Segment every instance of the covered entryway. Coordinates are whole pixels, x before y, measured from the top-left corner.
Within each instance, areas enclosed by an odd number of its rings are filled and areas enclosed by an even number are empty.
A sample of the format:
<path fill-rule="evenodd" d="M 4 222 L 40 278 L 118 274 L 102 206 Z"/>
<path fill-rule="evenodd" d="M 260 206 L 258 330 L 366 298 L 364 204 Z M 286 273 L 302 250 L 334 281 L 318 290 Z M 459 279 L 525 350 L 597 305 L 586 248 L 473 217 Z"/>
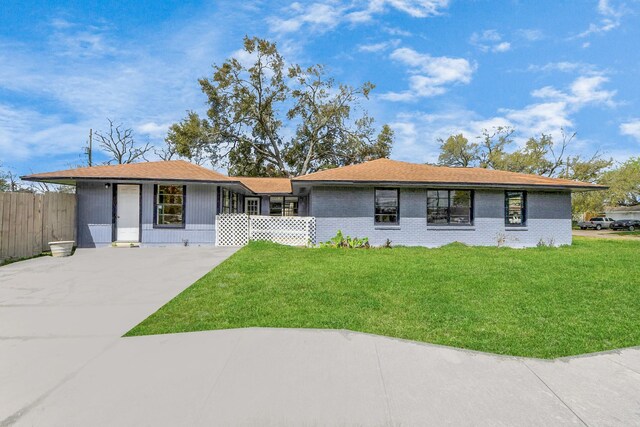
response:
<path fill-rule="evenodd" d="M 139 242 L 140 238 L 140 185 L 117 184 L 116 189 L 116 241 L 121 242 Z"/>

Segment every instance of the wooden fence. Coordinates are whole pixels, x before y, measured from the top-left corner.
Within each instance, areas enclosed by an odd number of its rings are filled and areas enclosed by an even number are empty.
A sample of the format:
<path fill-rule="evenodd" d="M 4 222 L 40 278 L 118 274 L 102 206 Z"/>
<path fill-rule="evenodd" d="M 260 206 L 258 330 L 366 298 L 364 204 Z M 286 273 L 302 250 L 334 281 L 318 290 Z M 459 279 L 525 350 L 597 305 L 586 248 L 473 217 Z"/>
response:
<path fill-rule="evenodd" d="M 0 262 L 7 259 L 27 257 L 33 256 L 49 250 L 48 241 L 76 240 L 76 194 L 54 193 L 37 194 L 27 193 L 6 193 L 0 192 Z"/>

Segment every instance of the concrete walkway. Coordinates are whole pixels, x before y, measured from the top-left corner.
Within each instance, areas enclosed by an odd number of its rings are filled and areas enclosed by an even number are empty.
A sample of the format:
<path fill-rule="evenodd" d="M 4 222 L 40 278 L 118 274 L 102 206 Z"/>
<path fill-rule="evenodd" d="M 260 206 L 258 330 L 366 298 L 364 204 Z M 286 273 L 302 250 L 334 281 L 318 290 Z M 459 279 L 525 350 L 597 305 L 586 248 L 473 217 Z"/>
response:
<path fill-rule="evenodd" d="M 21 268 L 13 274 L 0 267 L 0 425 L 67 426 L 334 425 L 640 425 L 640 348 L 552 361 L 498 356 L 345 331 L 254 328 L 129 338 L 117 338 L 210 268 L 214 260 L 229 255 L 192 248 L 184 248 L 145 253 L 156 249 L 104 249 L 104 263 L 88 265 L 93 256 L 80 253 L 66 261 L 76 274 L 102 267 L 99 276 L 111 276 L 111 291 L 105 283 L 90 285 L 78 282 L 56 290 L 33 290 L 30 279 L 58 277 L 56 259 L 33 260 L 32 268 Z M 112 261 L 125 262 L 137 279 L 128 281 L 107 266 Z M 119 259 L 130 250 L 132 260 Z"/>

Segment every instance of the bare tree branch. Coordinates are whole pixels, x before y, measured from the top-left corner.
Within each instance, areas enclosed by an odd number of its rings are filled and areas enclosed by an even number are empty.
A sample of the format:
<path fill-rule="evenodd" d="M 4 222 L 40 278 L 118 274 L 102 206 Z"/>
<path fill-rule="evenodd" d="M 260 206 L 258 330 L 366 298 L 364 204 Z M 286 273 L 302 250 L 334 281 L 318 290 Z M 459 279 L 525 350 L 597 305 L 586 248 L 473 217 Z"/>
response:
<path fill-rule="evenodd" d="M 98 140 L 99 147 L 108 154 L 110 158 L 104 163 L 109 164 L 123 164 L 134 163 L 141 160 L 147 161 L 144 155 L 153 150 L 153 146 L 149 142 L 142 146 L 137 145 L 133 137 L 133 130 L 129 128 L 124 129 L 122 124 L 115 125 L 111 119 L 107 118 L 109 125 L 109 131 L 106 133 L 97 130 L 94 134 Z"/>

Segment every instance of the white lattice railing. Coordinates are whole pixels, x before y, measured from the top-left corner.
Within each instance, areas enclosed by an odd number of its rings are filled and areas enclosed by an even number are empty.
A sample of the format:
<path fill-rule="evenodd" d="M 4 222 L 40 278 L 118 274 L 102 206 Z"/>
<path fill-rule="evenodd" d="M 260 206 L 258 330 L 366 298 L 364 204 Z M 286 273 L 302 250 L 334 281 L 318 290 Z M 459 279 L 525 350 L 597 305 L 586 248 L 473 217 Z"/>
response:
<path fill-rule="evenodd" d="M 315 217 L 283 217 L 261 216 L 249 216 L 245 214 L 223 214 L 216 217 L 216 244 L 220 246 L 240 246 L 245 244 L 250 240 L 264 240 L 292 246 L 303 246 L 315 243 Z"/>
<path fill-rule="evenodd" d="M 297 217 L 293 216 L 289 217 L 285 216 L 281 217 L 261 216 L 249 216 L 249 240 L 265 240 L 286 245 L 297 246 L 305 246 L 315 242 L 315 217 Z"/>
<path fill-rule="evenodd" d="M 248 243 L 248 237 L 249 217 L 245 214 L 221 214 L 216 216 L 216 221 L 215 225 L 216 229 L 216 246 L 242 246 Z"/>

